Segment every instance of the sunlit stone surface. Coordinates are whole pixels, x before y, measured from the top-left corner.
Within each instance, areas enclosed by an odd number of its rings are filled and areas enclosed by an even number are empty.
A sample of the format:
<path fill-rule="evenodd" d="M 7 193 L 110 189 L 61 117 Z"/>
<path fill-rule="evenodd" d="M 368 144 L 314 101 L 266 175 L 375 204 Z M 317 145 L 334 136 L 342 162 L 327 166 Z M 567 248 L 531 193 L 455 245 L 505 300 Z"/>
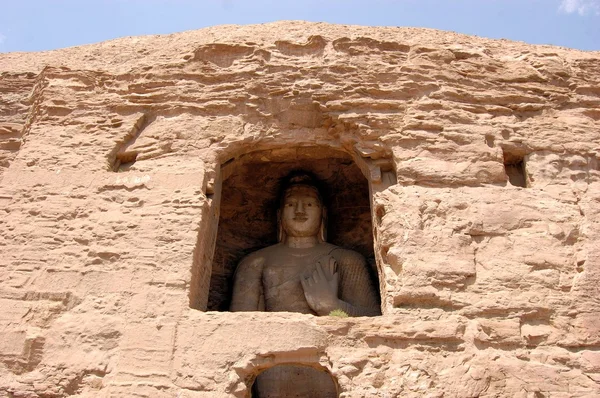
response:
<path fill-rule="evenodd" d="M 163 36 L 132 37 L 44 53 L 0 54 L 0 394 L 17 397 L 248 397 L 257 374 L 280 364 L 311 367 L 329 373 L 341 397 L 597 396 L 600 389 L 600 167 L 600 54 L 412 28 L 376 28 L 292 22 L 241 27 L 227 26 Z M 247 181 L 237 191 L 226 183 L 239 180 L 235 167 L 261 163 L 268 165 L 308 164 L 328 180 L 354 163 L 364 177 L 371 224 L 357 218 L 355 231 L 337 235 L 351 242 L 358 234 L 374 240 L 371 249 L 358 238 L 352 250 L 364 251 L 379 282 L 382 316 L 344 318 L 285 312 L 207 311 L 212 274 L 227 283 L 231 266 L 252 250 L 250 241 L 239 239 L 239 258 L 217 263 L 218 220 L 236 220 L 224 202 L 260 197 Z M 275 198 L 268 183 L 276 168 L 268 166 L 265 179 L 257 178 L 253 188 Z M 254 227 L 269 235 L 270 218 L 244 206 L 258 216 Z M 213 305 L 226 307 L 227 290 L 219 290 Z"/>

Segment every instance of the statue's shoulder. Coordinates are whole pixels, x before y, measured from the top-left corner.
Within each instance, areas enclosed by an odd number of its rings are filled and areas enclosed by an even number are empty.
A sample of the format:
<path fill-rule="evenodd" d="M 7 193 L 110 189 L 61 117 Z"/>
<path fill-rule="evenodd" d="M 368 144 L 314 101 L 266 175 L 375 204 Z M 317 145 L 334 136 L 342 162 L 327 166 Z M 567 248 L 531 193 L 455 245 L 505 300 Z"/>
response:
<path fill-rule="evenodd" d="M 254 251 L 246 255 L 240 262 L 240 264 L 251 264 L 264 263 L 264 261 L 275 254 L 278 250 L 279 244 L 276 244 L 271 246 Z"/>
<path fill-rule="evenodd" d="M 336 258 L 337 261 L 343 263 L 366 263 L 364 256 L 354 250 L 348 249 L 330 244 L 331 247 L 330 252 L 331 255 Z"/>

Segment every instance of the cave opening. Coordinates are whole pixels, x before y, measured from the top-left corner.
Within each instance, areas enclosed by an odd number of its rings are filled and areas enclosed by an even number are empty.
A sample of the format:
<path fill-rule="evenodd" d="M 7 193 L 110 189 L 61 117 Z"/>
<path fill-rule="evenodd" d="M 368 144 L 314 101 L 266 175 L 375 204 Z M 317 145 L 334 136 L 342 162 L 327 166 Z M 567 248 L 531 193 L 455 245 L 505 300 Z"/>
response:
<path fill-rule="evenodd" d="M 218 228 L 214 245 L 214 254 L 212 258 L 208 298 L 206 309 L 210 311 L 228 311 L 231 299 L 233 278 L 237 264 L 247 254 L 276 243 L 277 239 L 277 217 L 278 197 L 284 178 L 293 172 L 306 172 L 315 176 L 321 187 L 324 203 L 327 208 L 327 241 L 335 245 L 356 251 L 366 257 L 373 282 L 377 286 L 377 269 L 374 253 L 370 204 L 369 183 L 350 155 L 343 151 L 320 147 L 303 147 L 251 152 L 221 165 L 221 180 Z"/>

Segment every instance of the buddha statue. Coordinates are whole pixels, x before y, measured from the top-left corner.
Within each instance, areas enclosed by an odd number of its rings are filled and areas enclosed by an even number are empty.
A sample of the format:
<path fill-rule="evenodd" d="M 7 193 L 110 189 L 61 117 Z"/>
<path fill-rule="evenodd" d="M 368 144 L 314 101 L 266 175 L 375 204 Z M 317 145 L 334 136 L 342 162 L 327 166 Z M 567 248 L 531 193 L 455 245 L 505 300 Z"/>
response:
<path fill-rule="evenodd" d="M 350 316 L 371 316 L 380 314 L 377 293 L 369 275 L 368 266 L 363 256 L 356 252 L 336 246 L 326 242 L 326 211 L 320 193 L 311 177 L 301 174 L 291 178 L 281 197 L 278 215 L 278 243 L 247 255 L 238 265 L 234 278 L 233 294 L 230 309 L 234 311 L 284 311 L 311 314 L 319 316 L 328 315 L 334 310 L 341 310 Z"/>

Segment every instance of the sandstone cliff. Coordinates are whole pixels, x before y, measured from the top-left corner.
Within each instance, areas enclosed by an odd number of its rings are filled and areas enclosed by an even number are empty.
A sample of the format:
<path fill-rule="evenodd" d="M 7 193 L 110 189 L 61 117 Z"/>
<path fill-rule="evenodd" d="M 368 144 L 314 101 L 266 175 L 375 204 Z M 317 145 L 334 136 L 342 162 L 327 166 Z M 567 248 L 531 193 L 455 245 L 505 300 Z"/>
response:
<path fill-rule="evenodd" d="M 343 397 L 591 397 L 600 395 L 600 53 L 474 37 L 426 29 L 358 27 L 296 22 L 249 26 L 223 26 L 170 35 L 128 38 L 47 52 L 0 54 L 0 397 L 114 396 L 185 397 L 247 396 L 255 374 L 278 363 L 305 364 L 330 371 Z M 230 175 L 247 189 L 256 185 L 227 168 L 251 162 L 317 162 L 327 171 L 326 158 L 354 162 L 368 180 L 374 263 L 380 285 L 383 316 L 372 318 L 335 318 L 283 313 L 235 313 L 208 311 L 212 275 L 230 275 L 231 265 L 219 270 L 213 256 L 217 233 L 221 206 L 229 202 L 252 207 L 243 189 L 237 199 L 220 191 Z"/>

